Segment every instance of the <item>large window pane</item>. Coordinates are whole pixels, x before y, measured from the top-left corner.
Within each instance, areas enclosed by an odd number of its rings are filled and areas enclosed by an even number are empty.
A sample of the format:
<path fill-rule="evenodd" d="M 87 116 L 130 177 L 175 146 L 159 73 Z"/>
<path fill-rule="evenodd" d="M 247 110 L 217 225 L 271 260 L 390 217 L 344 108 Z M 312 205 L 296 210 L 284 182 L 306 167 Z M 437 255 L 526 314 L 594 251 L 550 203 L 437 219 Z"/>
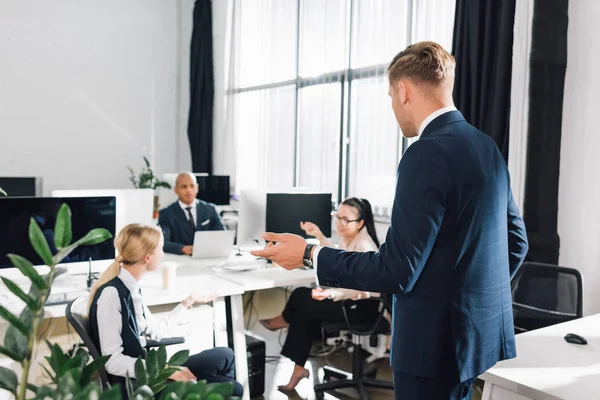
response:
<path fill-rule="evenodd" d="M 452 52 L 452 47 L 454 20 L 453 16 L 455 11 L 455 0 L 419 0 L 416 4 L 415 42 L 427 40 L 436 42 L 443 46 L 447 51 Z"/>
<path fill-rule="evenodd" d="M 301 4 L 300 37 L 300 77 L 310 77 L 333 71 L 341 70 L 345 67 L 347 58 L 347 41 L 349 36 L 346 27 L 346 10 L 347 4 L 346 0 L 303 0 Z"/>
<path fill-rule="evenodd" d="M 237 58 L 235 63 L 238 76 L 236 87 L 248 87 L 262 84 L 295 79 L 296 75 L 297 33 L 297 0 L 237 0 L 240 12 L 240 19 L 239 34 L 237 38 Z"/>
<path fill-rule="evenodd" d="M 339 175 L 340 131 L 341 95 L 341 83 L 331 83 L 301 89 L 299 95 L 298 133 L 299 137 L 299 185 L 317 190 L 332 191 L 333 199 L 337 199 Z"/>
<path fill-rule="evenodd" d="M 292 187 L 294 182 L 294 165 L 295 137 L 294 133 L 295 109 L 295 86 L 288 86 L 280 88 L 252 91 L 234 95 L 236 115 L 234 125 L 236 141 L 237 167 L 236 191 L 253 188 L 269 188 Z"/>
<path fill-rule="evenodd" d="M 348 191 L 349 195 L 368 199 L 374 207 L 377 214 L 390 213 L 395 191 L 396 173 L 401 144 L 399 129 L 391 108 L 391 103 L 387 94 L 388 90 L 387 77 L 374 78 L 357 80 L 352 82 L 351 103 L 349 166 L 349 184 Z"/>
<path fill-rule="evenodd" d="M 407 46 L 408 18 L 408 0 L 353 0 L 353 23 L 351 68 L 357 68 L 391 62 L 394 56 Z"/>

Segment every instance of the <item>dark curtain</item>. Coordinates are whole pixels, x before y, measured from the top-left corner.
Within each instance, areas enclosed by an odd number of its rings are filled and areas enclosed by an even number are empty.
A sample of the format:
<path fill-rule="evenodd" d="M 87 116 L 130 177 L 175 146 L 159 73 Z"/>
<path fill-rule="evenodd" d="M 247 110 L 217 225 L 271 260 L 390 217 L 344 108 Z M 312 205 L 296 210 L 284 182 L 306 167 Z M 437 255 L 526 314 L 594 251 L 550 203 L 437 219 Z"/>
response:
<path fill-rule="evenodd" d="M 560 155 L 563 101 L 567 54 L 568 0 L 536 0 L 534 4 L 530 61 L 530 70 L 528 140 L 525 190 L 523 214 L 527 229 L 530 245 L 527 260 L 557 264 L 560 244 L 557 229 Z"/>
<path fill-rule="evenodd" d="M 454 92 L 454 100 L 457 107 L 463 114 L 468 122 L 488 135 L 496 142 L 506 161 L 508 160 L 509 127 L 513 34 L 515 7 L 515 0 L 457 0 L 453 40 L 453 54 L 457 62 Z"/>
<path fill-rule="evenodd" d="M 211 0 L 196 0 L 193 15 L 193 29 L 191 43 L 190 76 L 190 104 L 188 122 L 188 135 L 190 146 L 193 172 L 206 172 L 212 174 L 213 155 L 212 157 L 213 137 L 214 76 L 213 63 L 212 18 L 212 11 Z"/>

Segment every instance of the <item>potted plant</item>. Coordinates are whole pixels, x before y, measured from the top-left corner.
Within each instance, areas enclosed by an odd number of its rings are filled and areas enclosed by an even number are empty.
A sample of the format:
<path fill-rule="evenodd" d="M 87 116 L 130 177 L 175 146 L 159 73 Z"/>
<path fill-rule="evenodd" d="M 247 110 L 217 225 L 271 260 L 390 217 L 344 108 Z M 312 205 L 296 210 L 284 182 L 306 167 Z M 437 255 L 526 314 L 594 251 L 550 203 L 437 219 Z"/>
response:
<path fill-rule="evenodd" d="M 149 160 L 144 156 L 145 165 L 141 172 L 137 175 L 131 167 L 128 167 L 130 174 L 130 180 L 137 189 L 149 188 L 155 190 L 153 216 L 154 219 L 158 218 L 158 214 L 160 207 L 158 194 L 156 193 L 156 189 L 162 187 L 162 188 L 171 189 L 171 185 L 168 183 L 157 178 L 152 170 Z"/>

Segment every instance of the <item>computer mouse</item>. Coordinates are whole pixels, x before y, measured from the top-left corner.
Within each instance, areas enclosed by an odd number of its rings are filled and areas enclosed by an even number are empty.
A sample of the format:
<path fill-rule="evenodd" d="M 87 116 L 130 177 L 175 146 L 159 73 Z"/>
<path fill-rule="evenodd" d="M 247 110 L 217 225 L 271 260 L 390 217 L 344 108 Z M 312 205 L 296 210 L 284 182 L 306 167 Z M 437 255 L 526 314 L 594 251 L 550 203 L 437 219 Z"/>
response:
<path fill-rule="evenodd" d="M 569 343 L 581 345 L 585 345 L 587 344 L 587 340 L 581 336 L 573 333 L 569 333 L 563 338 Z"/>

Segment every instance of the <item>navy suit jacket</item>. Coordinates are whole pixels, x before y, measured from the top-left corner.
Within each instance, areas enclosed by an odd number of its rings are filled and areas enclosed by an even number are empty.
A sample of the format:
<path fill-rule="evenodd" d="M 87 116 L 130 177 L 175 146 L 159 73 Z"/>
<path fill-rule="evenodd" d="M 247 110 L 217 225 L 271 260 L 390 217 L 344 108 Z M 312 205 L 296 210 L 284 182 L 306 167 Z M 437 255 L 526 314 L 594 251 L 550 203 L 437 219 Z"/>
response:
<path fill-rule="evenodd" d="M 182 248 L 187 245 L 193 245 L 194 237 L 195 232 L 192 229 L 186 214 L 177 201 L 164 209 L 160 210 L 158 222 L 164 233 L 164 251 L 167 253 L 178 254 L 182 254 Z M 226 230 L 217 212 L 214 204 L 197 200 L 197 210 L 196 231 L 209 231 Z"/>
<path fill-rule="evenodd" d="M 411 145 L 401 159 L 397 175 L 397 185 L 390 226 L 385 242 L 377 252 L 353 253 L 327 248 L 320 249 L 317 262 L 318 280 L 323 285 L 394 294 L 391 364 L 396 371 L 423 378 L 453 378 L 458 383 L 478 376 L 499 361 L 516 356 L 513 322 L 510 280 L 523 261 L 528 249 L 525 227 L 513 198 L 507 166 L 495 143 L 486 135 L 467 123 L 459 111 L 452 111 L 435 118 L 425 129 L 420 139 Z"/>

